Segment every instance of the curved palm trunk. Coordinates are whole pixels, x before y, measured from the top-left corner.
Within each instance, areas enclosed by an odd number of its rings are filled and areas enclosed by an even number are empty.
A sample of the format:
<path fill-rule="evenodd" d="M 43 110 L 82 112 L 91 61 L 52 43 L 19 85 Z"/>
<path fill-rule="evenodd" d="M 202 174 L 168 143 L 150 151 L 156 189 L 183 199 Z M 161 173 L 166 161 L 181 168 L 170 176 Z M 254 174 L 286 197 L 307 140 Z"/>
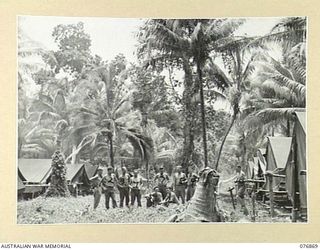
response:
<path fill-rule="evenodd" d="M 226 139 L 229 134 L 232 127 L 235 121 L 237 115 L 237 111 L 236 113 L 235 111 L 232 117 L 231 122 L 221 143 L 217 158 L 215 168 L 216 171 L 217 169 L 218 171 L 219 161 L 221 157 L 222 150 L 225 143 Z"/>

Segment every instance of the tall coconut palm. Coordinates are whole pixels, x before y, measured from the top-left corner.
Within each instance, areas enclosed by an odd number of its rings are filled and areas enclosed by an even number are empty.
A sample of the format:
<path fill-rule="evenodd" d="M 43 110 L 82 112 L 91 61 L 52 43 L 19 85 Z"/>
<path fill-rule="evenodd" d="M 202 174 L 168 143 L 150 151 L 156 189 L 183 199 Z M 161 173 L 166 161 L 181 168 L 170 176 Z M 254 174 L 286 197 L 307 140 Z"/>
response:
<path fill-rule="evenodd" d="M 215 169 L 218 169 L 220 159 L 224 144 L 237 118 L 241 111 L 243 100 L 243 93 L 250 89 L 250 78 L 256 67 L 255 63 L 261 56 L 259 49 L 251 49 L 248 47 L 255 38 L 247 37 L 231 37 L 221 40 L 216 45 L 216 50 L 222 54 L 222 58 L 226 71 L 226 73 L 215 64 L 212 61 L 212 66 L 218 78 L 229 83 L 229 87 L 227 90 L 227 95 L 225 99 L 229 104 L 232 111 L 232 115 L 230 123 L 227 128 L 225 135 L 222 140 L 218 153 L 215 165 Z"/>
<path fill-rule="evenodd" d="M 73 133 L 80 130 L 87 131 L 86 139 L 79 149 L 80 150 L 85 146 L 90 144 L 92 146 L 109 149 L 110 163 L 114 168 L 114 143 L 120 140 L 124 143 L 126 139 L 131 143 L 134 148 L 138 150 L 142 159 L 146 159 L 150 157 L 153 147 L 151 139 L 143 135 L 140 125 L 141 123 L 141 116 L 139 112 L 132 109 L 131 100 L 132 92 L 127 84 L 121 77 L 121 71 L 114 75 L 115 78 L 109 80 L 111 67 L 107 66 L 101 66 L 92 70 L 86 74 L 92 75 L 89 78 L 80 82 L 74 92 L 87 93 L 78 98 L 77 105 L 80 107 L 75 109 L 75 117 L 81 117 L 82 121 L 81 126 L 75 127 Z"/>
<path fill-rule="evenodd" d="M 215 20 L 199 19 L 172 19 L 168 20 L 150 20 L 146 22 L 139 34 L 143 41 L 141 49 L 147 57 L 149 61 L 154 64 L 155 61 L 164 59 L 173 61 L 181 65 L 185 75 L 184 84 L 183 101 L 185 113 L 184 144 L 183 162 L 182 165 L 186 167 L 189 163 L 190 157 L 194 147 L 194 129 L 197 104 L 192 101 L 197 93 L 200 92 L 200 97 L 202 124 L 202 132 L 205 162 L 205 166 L 208 166 L 207 155 L 206 128 L 205 107 L 204 103 L 202 70 L 210 52 L 213 48 L 213 44 L 220 39 L 231 35 L 241 23 L 241 21 L 222 19 Z M 196 66 L 197 70 L 198 80 L 194 79 L 192 66 Z"/>

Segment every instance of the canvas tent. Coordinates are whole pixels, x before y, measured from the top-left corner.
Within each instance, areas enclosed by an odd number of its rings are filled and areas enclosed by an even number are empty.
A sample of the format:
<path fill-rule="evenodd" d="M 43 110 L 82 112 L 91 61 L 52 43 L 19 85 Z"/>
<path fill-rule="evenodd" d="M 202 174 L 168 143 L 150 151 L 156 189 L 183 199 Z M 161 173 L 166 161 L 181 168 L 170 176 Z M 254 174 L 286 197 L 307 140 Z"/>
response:
<path fill-rule="evenodd" d="M 76 194 L 78 189 L 81 193 L 88 193 L 88 192 L 90 188 L 90 178 L 94 176 L 96 174 L 97 168 L 99 166 L 95 166 L 89 163 L 84 162 L 86 163 L 70 164 L 66 164 L 67 171 L 66 175 L 67 181 L 69 185 L 69 189 L 72 193 Z"/>
<path fill-rule="evenodd" d="M 253 161 L 248 161 L 248 168 L 246 172 L 246 177 L 249 179 L 254 178 L 255 169 L 255 165 Z"/>
<path fill-rule="evenodd" d="M 18 162 L 18 168 L 26 183 L 31 184 L 39 184 L 46 183 L 51 173 L 51 159 L 19 159 Z"/>
<path fill-rule="evenodd" d="M 284 175 L 286 167 L 290 164 L 291 160 L 290 158 L 291 156 L 291 148 L 292 138 L 290 137 L 268 137 L 268 142 L 266 154 L 267 154 L 267 163 L 266 170 L 276 174 Z M 282 178 L 278 177 L 274 177 L 273 180 L 273 189 L 275 190 L 279 189 L 280 184 L 284 181 L 286 181 Z M 267 182 L 267 186 L 269 185 Z"/>
<path fill-rule="evenodd" d="M 30 194 L 33 198 L 37 194 L 44 192 L 46 186 L 49 181 L 51 173 L 51 159 L 18 159 L 18 176 L 23 183 L 25 187 L 23 191 L 24 194 Z"/>
<path fill-rule="evenodd" d="M 257 156 L 259 160 L 259 163 L 263 164 L 265 167 L 266 163 L 266 148 L 259 148 L 257 151 Z"/>
<path fill-rule="evenodd" d="M 82 163 L 78 164 L 66 164 L 66 178 L 69 183 L 82 183 L 85 173 L 85 165 Z"/>
<path fill-rule="evenodd" d="M 21 176 L 18 176 L 17 185 L 18 191 L 19 193 L 24 191 L 25 187 L 24 183 L 23 182 L 20 177 Z"/>
<path fill-rule="evenodd" d="M 88 164 L 85 164 L 85 172 L 87 176 L 88 179 L 92 178 L 96 173 L 97 171 L 98 165 L 94 165 L 90 164 L 86 163 Z"/>
<path fill-rule="evenodd" d="M 258 157 L 254 157 L 253 160 L 252 160 L 248 162 L 249 170 L 247 170 L 247 178 L 260 178 L 264 176 L 266 169 L 265 163 L 261 161 L 260 160 Z"/>
<path fill-rule="evenodd" d="M 299 198 L 300 208 L 305 209 L 307 208 L 307 194 L 306 171 L 306 117 L 305 112 L 296 112 L 295 115 L 296 116 L 295 123 L 293 131 L 293 139 L 292 148 L 294 153 L 293 160 L 292 164 L 288 165 L 286 169 L 286 187 L 288 191 L 289 198 L 293 201 L 295 197 L 294 196 L 295 192 L 299 192 Z"/>

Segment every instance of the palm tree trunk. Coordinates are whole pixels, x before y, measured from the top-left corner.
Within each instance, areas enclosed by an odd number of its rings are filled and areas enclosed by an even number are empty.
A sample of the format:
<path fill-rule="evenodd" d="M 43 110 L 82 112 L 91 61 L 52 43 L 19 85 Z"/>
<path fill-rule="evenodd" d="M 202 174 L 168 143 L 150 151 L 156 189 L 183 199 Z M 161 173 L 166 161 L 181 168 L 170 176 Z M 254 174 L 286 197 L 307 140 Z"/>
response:
<path fill-rule="evenodd" d="M 235 121 L 237 114 L 237 112 L 234 108 L 234 113 L 232 117 L 231 122 L 221 143 L 217 158 L 215 168 L 216 172 L 218 169 L 219 161 L 221 157 L 222 150 L 226 140 L 227 136 L 228 136 L 231 129 Z"/>
<path fill-rule="evenodd" d="M 200 93 L 201 109 L 202 126 L 203 140 L 204 157 L 205 169 L 208 165 L 207 148 L 206 125 L 205 111 L 204 96 L 203 92 L 202 75 L 202 71 L 199 64 L 198 63 L 197 68 L 199 80 Z"/>
<path fill-rule="evenodd" d="M 113 144 L 113 138 L 112 134 L 108 136 L 109 138 L 110 153 L 109 151 L 110 155 L 109 153 L 110 159 L 110 164 L 113 169 L 114 169 L 114 159 Z"/>
<path fill-rule="evenodd" d="M 287 118 L 287 137 L 290 137 L 291 136 L 290 129 L 290 120 L 291 119 Z"/>
<path fill-rule="evenodd" d="M 192 158 L 193 153 L 194 149 L 194 133 L 195 113 L 193 107 L 192 99 L 193 93 L 193 80 L 192 71 L 188 59 L 185 58 L 183 62 L 183 67 L 185 76 L 184 85 L 183 99 L 184 111 L 185 122 L 183 132 L 184 141 L 183 145 L 182 162 L 181 164 L 184 170 L 188 170 L 189 163 Z"/>

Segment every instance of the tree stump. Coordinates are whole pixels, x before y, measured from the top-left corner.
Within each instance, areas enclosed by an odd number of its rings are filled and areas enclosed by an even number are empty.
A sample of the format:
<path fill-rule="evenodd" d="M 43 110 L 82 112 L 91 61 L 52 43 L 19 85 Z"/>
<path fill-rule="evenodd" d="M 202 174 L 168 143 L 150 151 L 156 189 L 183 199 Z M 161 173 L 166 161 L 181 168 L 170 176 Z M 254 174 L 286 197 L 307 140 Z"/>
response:
<path fill-rule="evenodd" d="M 169 218 L 168 222 L 223 222 L 224 218 L 221 212 L 218 208 L 216 198 L 216 189 L 219 179 L 219 175 L 213 169 L 209 168 L 205 168 L 199 173 L 200 177 L 196 187 L 195 193 L 185 211 L 178 215 L 174 215 Z"/>
<path fill-rule="evenodd" d="M 58 150 L 53 154 L 52 159 L 52 164 L 51 162 L 52 167 L 51 182 L 45 196 L 48 197 L 66 197 L 70 196 L 70 193 L 67 185 L 66 174 L 66 166 L 64 157 L 60 150 Z"/>

